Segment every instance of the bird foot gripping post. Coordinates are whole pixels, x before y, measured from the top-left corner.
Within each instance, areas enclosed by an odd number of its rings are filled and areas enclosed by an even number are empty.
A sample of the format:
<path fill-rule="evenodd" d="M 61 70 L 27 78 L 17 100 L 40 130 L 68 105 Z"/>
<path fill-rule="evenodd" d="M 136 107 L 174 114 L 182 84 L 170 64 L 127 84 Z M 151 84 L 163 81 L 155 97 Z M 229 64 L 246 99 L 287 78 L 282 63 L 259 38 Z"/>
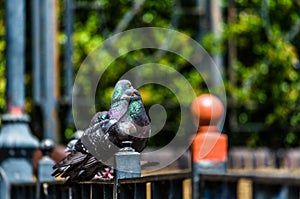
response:
<path fill-rule="evenodd" d="M 132 141 L 123 141 L 122 143 L 124 147 L 119 150 L 114 156 L 115 166 L 115 172 L 114 170 L 115 176 L 114 180 L 115 184 L 115 188 L 114 189 L 115 193 L 114 195 L 116 199 L 119 191 L 118 186 L 118 180 L 120 179 L 131 178 L 140 177 L 141 175 L 140 155 L 141 154 L 137 152 L 131 147 Z"/>
<path fill-rule="evenodd" d="M 224 112 L 224 107 L 220 99 L 213 95 L 209 94 L 205 94 L 196 98 L 193 102 L 191 106 L 191 111 L 193 115 L 195 121 L 199 126 L 198 131 L 192 142 L 192 152 L 191 150 L 192 158 L 193 182 L 193 198 L 199 198 L 199 174 L 208 172 L 215 173 L 219 173 L 226 172 L 227 152 L 227 137 L 225 134 L 221 134 L 218 129 L 218 124 L 221 120 L 223 116 Z"/>

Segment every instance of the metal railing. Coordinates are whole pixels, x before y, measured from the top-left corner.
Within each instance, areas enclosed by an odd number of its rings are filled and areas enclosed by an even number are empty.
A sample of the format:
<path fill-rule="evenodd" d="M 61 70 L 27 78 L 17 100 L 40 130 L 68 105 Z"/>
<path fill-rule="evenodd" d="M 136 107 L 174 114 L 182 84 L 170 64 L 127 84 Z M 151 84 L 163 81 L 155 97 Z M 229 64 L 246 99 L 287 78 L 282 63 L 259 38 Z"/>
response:
<path fill-rule="evenodd" d="M 299 193 L 300 189 L 300 176 L 289 174 L 285 172 L 283 173 L 278 170 L 271 170 L 267 171 L 258 173 L 232 173 L 230 172 L 222 174 L 215 174 L 211 173 L 201 174 L 199 175 L 200 180 L 199 187 L 201 198 L 250 198 L 261 199 L 266 198 L 291 199 L 300 197 Z"/>
<path fill-rule="evenodd" d="M 261 199 L 262 198 L 270 198 L 291 199 L 300 197 L 300 176 L 280 172 L 278 169 L 273 172 L 257 173 L 239 173 L 235 172 L 217 173 L 207 173 L 199 174 L 199 192 L 200 198 L 207 198 L 205 199 L 216 198 L 225 199 L 240 198 L 244 199 L 249 198 Z M 110 181 L 96 181 L 80 183 L 70 187 L 65 187 L 61 181 L 56 181 L 40 183 L 14 183 L 9 185 L 9 198 L 18 199 L 37 199 L 35 198 L 44 199 L 80 199 L 112 199 L 114 194 L 114 183 L 111 179 Z M 192 172 L 184 171 L 180 173 L 165 174 L 146 176 L 129 179 L 120 179 L 117 189 L 118 193 L 118 198 L 123 199 L 183 199 L 192 198 L 184 192 L 190 191 L 190 187 L 184 186 L 184 181 L 191 180 Z"/>
<path fill-rule="evenodd" d="M 0 199 L 74 199 L 78 198 L 87 199 L 100 198 L 109 199 L 115 198 L 126 199 L 139 199 L 143 198 L 152 199 L 178 198 L 189 199 L 194 195 L 194 199 L 199 198 L 231 198 L 253 198 L 257 199 L 266 198 L 279 198 L 281 199 L 300 198 L 300 171 L 297 163 L 300 157 L 299 150 L 289 150 L 281 153 L 280 157 L 273 157 L 275 153 L 261 150 L 239 150 L 239 154 L 233 153 L 230 149 L 228 164 L 228 168 L 226 172 L 214 172 L 202 171 L 198 173 L 193 173 L 189 170 L 176 170 L 176 173 L 160 174 L 147 174 L 147 176 L 119 179 L 117 183 L 112 180 L 99 180 L 75 184 L 71 187 L 64 186 L 63 181 L 52 180 L 51 175 L 53 162 L 46 153 L 39 162 L 37 179 L 35 182 L 31 180 L 29 182 L 21 179 L 15 181 L 7 176 L 7 172 L 0 166 Z M 276 168 L 275 159 L 279 159 L 283 164 Z M 14 172 L 9 175 L 17 175 L 21 172 Z M 191 182 L 197 177 L 197 181 Z"/>
<path fill-rule="evenodd" d="M 112 199 L 114 194 L 114 181 L 110 180 L 106 181 L 93 181 L 76 184 L 71 187 L 64 186 L 62 181 L 55 181 L 39 183 L 13 183 L 9 185 L 9 198 L 14 199 L 53 199 L 51 198 L 60 199 L 108 199 Z M 191 174 L 190 172 L 181 172 L 183 173 L 155 175 L 128 179 L 120 179 L 117 187 L 115 190 L 118 191 L 118 198 L 123 199 L 140 199 L 149 197 L 157 199 L 162 199 L 171 198 L 175 199 L 183 198 L 183 181 L 190 178 Z"/>

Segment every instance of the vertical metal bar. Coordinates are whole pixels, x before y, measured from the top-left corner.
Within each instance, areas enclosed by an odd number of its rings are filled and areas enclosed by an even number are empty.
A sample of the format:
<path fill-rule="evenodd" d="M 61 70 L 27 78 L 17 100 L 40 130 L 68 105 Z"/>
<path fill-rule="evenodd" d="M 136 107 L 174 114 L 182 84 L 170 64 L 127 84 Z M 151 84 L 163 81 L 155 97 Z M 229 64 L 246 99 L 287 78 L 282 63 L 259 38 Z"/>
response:
<path fill-rule="evenodd" d="M 68 199 L 73 199 L 73 192 L 71 187 L 69 187 L 68 190 Z"/>
<path fill-rule="evenodd" d="M 105 184 L 103 186 L 103 199 L 112 199 L 113 197 L 113 190 L 114 186 L 113 185 Z"/>
<path fill-rule="evenodd" d="M 223 182 L 220 184 L 221 188 L 220 198 L 229 199 L 233 198 L 237 198 L 237 182 Z"/>
<path fill-rule="evenodd" d="M 41 104 L 41 74 L 40 53 L 40 11 L 40 4 L 39 6 L 40 0 L 32 0 L 31 4 L 32 8 L 32 56 L 33 76 L 33 94 L 34 102 L 39 105 Z"/>
<path fill-rule="evenodd" d="M 10 197 L 16 199 L 17 199 L 17 193 L 20 193 L 20 191 L 16 191 L 14 186 L 11 186 L 10 189 L 4 190 L 8 192 L 9 192 Z M 9 197 L 5 198 L 3 199 L 8 199 Z"/>
<path fill-rule="evenodd" d="M 132 183 L 128 184 L 119 184 L 120 192 L 118 196 L 119 199 L 146 199 L 146 184 L 144 183 Z"/>
<path fill-rule="evenodd" d="M 210 7 L 210 13 L 209 11 L 210 16 L 209 19 L 210 17 L 211 30 L 215 37 L 220 38 L 222 33 L 222 19 L 221 2 L 218 0 L 211 0 L 209 1 Z M 223 63 L 221 54 L 216 54 L 216 53 L 212 55 L 218 69 L 222 72 L 222 69 Z M 219 85 L 222 83 L 222 79 L 219 79 L 213 78 L 216 83 L 215 85 Z M 213 72 L 212 74 L 214 74 Z"/>
<path fill-rule="evenodd" d="M 208 30 L 208 26 L 207 11 L 208 11 L 207 6 L 207 0 L 197 0 L 196 2 L 198 11 L 199 10 L 204 10 L 204 13 L 202 13 L 197 17 L 199 17 L 198 26 L 198 37 L 200 42 L 203 38 L 206 33 L 207 35 Z"/>
<path fill-rule="evenodd" d="M 81 184 L 81 199 L 90 199 L 91 197 L 91 185 L 89 184 Z"/>
<path fill-rule="evenodd" d="M 195 164 L 193 158 L 190 159 L 191 164 L 192 174 L 192 199 L 198 199 L 199 197 L 199 174 L 198 172 L 196 162 Z M 192 147 L 190 147 L 191 158 L 192 157 L 194 157 L 194 152 L 192 151 L 194 151 Z"/>
<path fill-rule="evenodd" d="M 128 184 L 119 184 L 119 188 L 120 192 L 118 195 L 118 199 L 134 199 L 135 185 L 132 183 Z"/>
<path fill-rule="evenodd" d="M 99 196 L 103 196 L 103 190 L 102 186 L 103 186 L 105 185 L 101 185 L 93 183 L 91 186 L 92 186 L 92 194 L 91 199 L 96 199 L 101 198 L 103 198 Z"/>
<path fill-rule="evenodd" d="M 46 186 L 47 184 L 47 195 L 43 198 L 42 197 L 38 199 L 52 199 L 61 198 L 60 196 L 61 194 L 61 189 L 60 191 L 59 186 L 55 186 L 45 183 Z"/>
<path fill-rule="evenodd" d="M 231 37 L 228 41 L 228 75 L 230 84 L 234 85 L 235 87 L 237 82 L 236 73 L 234 69 L 234 66 L 236 62 L 237 52 L 236 43 L 236 39 Z M 234 107 L 236 103 L 236 99 L 233 95 L 229 95 L 229 109 L 230 107 L 229 123 L 230 130 L 235 132 L 238 130 L 237 113 L 235 108 Z M 229 0 L 228 3 L 228 23 L 230 24 L 234 23 L 236 19 L 236 15 L 235 0 Z"/>
<path fill-rule="evenodd" d="M 30 198 L 35 199 L 36 195 L 35 196 L 36 191 L 36 187 L 35 184 L 31 184 L 30 187 Z M 42 199 L 41 197 L 40 199 Z"/>
<path fill-rule="evenodd" d="M 56 105 L 56 101 L 55 97 L 56 93 L 56 89 L 55 74 L 56 74 L 54 62 L 54 22 L 53 18 L 54 2 L 53 0 L 44 0 L 40 1 L 41 13 L 41 43 L 42 51 L 41 49 L 42 69 L 43 69 L 42 76 L 43 82 L 42 86 L 43 106 L 44 131 L 44 138 L 49 138 L 53 140 L 57 141 L 56 135 L 57 129 L 56 113 L 55 111 Z"/>
<path fill-rule="evenodd" d="M 168 181 L 153 181 L 155 182 L 151 182 L 151 198 L 154 199 L 166 199 L 168 198 L 168 194 L 170 191 L 170 185 Z"/>
<path fill-rule="evenodd" d="M 79 184 L 75 184 L 77 185 L 74 185 L 71 187 L 72 199 L 81 199 L 81 192 L 82 194 L 81 185 Z"/>
<path fill-rule="evenodd" d="M 59 189 L 59 197 L 57 198 L 64 199 L 72 199 L 72 198 L 69 194 L 69 189 L 66 188 L 60 185 L 55 185 L 55 187 L 58 191 Z M 53 198 L 57 197 L 57 195 L 53 195 L 52 193 L 53 197 Z"/>
<path fill-rule="evenodd" d="M 146 183 L 138 183 L 136 184 L 135 184 L 134 199 L 146 199 Z"/>
<path fill-rule="evenodd" d="M 23 112 L 24 106 L 24 98 L 25 100 L 24 88 L 25 54 L 25 0 L 11 0 L 5 2 L 6 7 L 5 9 L 6 13 L 5 17 L 6 25 L 6 62 L 6 98 L 7 108 L 8 112 L 9 112 L 19 111 L 20 108 Z"/>
<path fill-rule="evenodd" d="M 70 104 L 71 102 L 72 95 L 73 77 L 73 72 L 74 74 L 73 68 L 72 57 L 73 47 L 72 43 L 73 27 L 73 20 L 74 4 L 72 0 L 66 0 L 66 13 L 65 22 L 66 34 L 67 38 L 65 50 L 65 86 L 64 93 L 68 107 L 67 113 L 66 120 L 67 125 L 71 125 L 73 124 L 72 117 L 72 112 Z"/>
<path fill-rule="evenodd" d="M 179 180 L 171 180 L 170 183 L 170 189 L 168 194 L 168 198 L 171 199 L 182 199 L 183 197 L 183 183 L 181 179 Z"/>
<path fill-rule="evenodd" d="M 286 185 L 280 185 L 268 184 L 264 184 L 256 183 L 254 182 L 253 194 L 253 198 L 257 199 L 272 198 L 288 198 L 288 186 Z"/>

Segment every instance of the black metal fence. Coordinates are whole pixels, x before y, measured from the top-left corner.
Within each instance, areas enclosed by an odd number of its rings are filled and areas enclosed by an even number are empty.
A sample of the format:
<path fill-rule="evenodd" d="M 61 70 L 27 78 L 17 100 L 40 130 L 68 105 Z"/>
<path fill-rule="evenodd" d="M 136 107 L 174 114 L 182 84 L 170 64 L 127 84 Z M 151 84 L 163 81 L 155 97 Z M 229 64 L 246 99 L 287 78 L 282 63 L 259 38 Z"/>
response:
<path fill-rule="evenodd" d="M 259 173 L 242 173 L 208 174 L 200 174 L 200 192 L 201 198 L 249 198 L 262 199 L 266 198 L 288 199 L 299 198 L 300 184 L 300 176 L 284 173 L 279 170 L 272 170 Z"/>
<path fill-rule="evenodd" d="M 149 198 L 162 199 L 171 198 L 175 199 L 183 198 L 184 191 L 183 182 L 190 179 L 191 173 L 189 172 L 183 172 L 178 174 L 169 174 L 148 176 L 136 178 L 119 180 L 119 186 L 114 190 L 114 181 L 101 181 L 87 182 L 73 185 L 72 187 L 67 187 L 63 185 L 62 181 L 57 181 L 38 183 L 14 183 L 9 185 L 9 198 L 14 199 L 37 199 L 35 198 L 44 199 L 97 199 L 110 199 L 114 198 L 115 190 L 118 192 L 118 198 L 123 199 L 141 199 L 151 197 Z"/>
<path fill-rule="evenodd" d="M 275 170 L 262 173 L 235 173 L 231 172 L 223 173 L 205 173 L 199 175 L 199 191 L 200 198 L 204 198 L 208 199 L 215 198 L 223 199 L 242 198 L 242 199 L 253 198 L 257 199 L 266 198 L 291 199 L 300 197 L 300 176 L 280 172 L 280 170 Z M 190 183 L 183 183 L 186 181 L 191 181 L 192 173 L 185 171 L 181 173 L 166 174 L 146 176 L 137 178 L 127 179 L 120 179 L 118 189 L 118 198 L 123 199 L 186 199 L 191 198 L 191 190 Z M 54 182 L 36 183 L 15 183 L 10 185 L 9 190 L 9 198 L 16 199 L 34 199 L 38 198 L 43 199 L 97 199 L 112 199 L 114 195 L 114 181 L 101 181 L 87 182 L 74 185 L 70 188 L 63 186 L 62 181 L 52 181 Z"/>

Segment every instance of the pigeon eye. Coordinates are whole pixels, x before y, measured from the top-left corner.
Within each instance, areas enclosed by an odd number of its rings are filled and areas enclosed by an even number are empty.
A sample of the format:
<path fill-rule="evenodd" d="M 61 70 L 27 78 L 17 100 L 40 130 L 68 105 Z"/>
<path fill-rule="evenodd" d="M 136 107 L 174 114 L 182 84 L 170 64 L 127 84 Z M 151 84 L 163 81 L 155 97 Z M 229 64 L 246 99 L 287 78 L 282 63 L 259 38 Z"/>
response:
<path fill-rule="evenodd" d="M 136 94 L 133 92 L 132 91 L 131 96 L 134 96 Z"/>

